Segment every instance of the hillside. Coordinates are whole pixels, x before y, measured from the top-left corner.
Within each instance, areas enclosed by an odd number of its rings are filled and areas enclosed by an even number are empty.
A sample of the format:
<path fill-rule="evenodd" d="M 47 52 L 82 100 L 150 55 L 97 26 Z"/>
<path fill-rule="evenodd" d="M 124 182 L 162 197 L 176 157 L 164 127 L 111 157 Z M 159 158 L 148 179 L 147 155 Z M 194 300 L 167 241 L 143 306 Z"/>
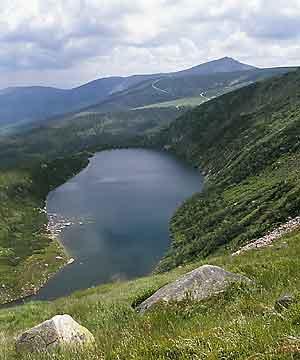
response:
<path fill-rule="evenodd" d="M 66 262 L 67 256 L 59 243 L 51 238 L 46 228 L 47 222 L 47 216 L 43 210 L 45 203 L 45 196 L 54 188 L 61 184 L 74 175 L 88 164 L 88 154 L 78 154 L 49 162 L 45 162 L 26 168 L 16 168 L 9 170 L 1 170 L 0 179 L 0 268 L 1 285 L 0 290 L 0 304 L 5 303 L 35 293 L 39 287 L 43 285 L 53 273 L 57 272 Z M 58 255 L 62 260 L 56 260 Z"/>
<path fill-rule="evenodd" d="M 300 351 L 299 340 L 300 285 L 299 281 L 300 237 L 299 232 L 290 234 L 279 240 L 273 248 L 249 252 L 237 257 L 226 256 L 210 257 L 204 262 L 224 267 L 228 270 L 238 272 L 251 278 L 256 283 L 250 288 L 234 287 L 212 299 L 195 303 L 188 301 L 157 307 L 145 315 L 138 314 L 134 307 L 160 287 L 204 263 L 197 262 L 164 274 L 151 276 L 128 282 L 118 282 L 79 292 L 69 297 L 51 302 L 32 303 L 14 308 L 0 310 L 0 360 L 21 359 L 15 351 L 14 338 L 23 331 L 57 314 L 69 314 L 94 334 L 96 342 L 92 348 L 81 351 L 67 350 L 46 354 L 24 354 L 21 358 L 29 360 L 45 360 L 49 359 L 62 360 L 101 359 L 110 360 L 114 359 L 129 360 L 181 359 L 185 360 L 196 359 L 237 359 L 241 360 L 255 358 L 267 360 L 276 359 L 297 359 Z M 279 296 L 287 293 L 293 294 L 295 301 L 288 309 L 280 311 L 274 310 L 274 305 Z"/>
<path fill-rule="evenodd" d="M 254 84 L 211 101 L 184 115 L 166 129 L 159 139 L 162 145 L 188 161 L 194 166 L 199 167 L 206 175 L 207 183 L 205 193 L 195 196 L 178 209 L 171 222 L 171 230 L 173 241 L 171 249 L 160 265 L 160 270 L 165 270 L 221 250 L 231 251 L 250 240 L 260 236 L 289 218 L 299 215 L 300 196 L 299 175 L 300 144 L 299 140 L 300 128 L 300 70 L 263 82 Z"/>
<path fill-rule="evenodd" d="M 157 132 L 163 127 L 168 125 L 187 110 L 185 108 L 177 109 L 173 107 L 149 109 L 134 110 L 125 112 L 117 112 L 102 114 L 90 112 L 83 112 L 51 120 L 41 126 L 32 129 L 28 128 L 23 133 L 9 136 L 0 137 L 0 168 L 7 168 L 28 166 L 28 163 L 34 163 L 42 161 L 45 158 L 54 158 L 60 156 L 67 156 L 71 153 L 76 153 L 85 150 L 89 151 L 106 147 L 135 146 L 137 143 L 136 137 Z"/>
<path fill-rule="evenodd" d="M 13 125 L 17 123 L 21 123 L 42 120 L 51 116 L 65 112 L 74 111 L 102 100 L 109 95 L 115 86 L 119 86 L 123 78 L 112 78 L 110 79 L 102 79 L 71 90 L 66 90 L 54 88 L 38 86 L 26 87 L 18 87 L 5 89 L 0 92 L 0 125 Z"/>
<path fill-rule="evenodd" d="M 286 68 L 276 68 L 274 69 L 259 69 L 231 72 L 213 72 L 206 74 L 189 72 L 185 72 L 180 75 L 163 75 L 156 79 L 144 81 L 121 92 L 113 94 L 108 98 L 97 104 L 86 109 L 88 111 L 100 112 L 117 111 L 122 111 L 154 104 L 152 107 L 159 107 L 167 101 L 199 96 L 205 101 L 249 84 L 258 81 L 290 71 L 292 69 Z"/>

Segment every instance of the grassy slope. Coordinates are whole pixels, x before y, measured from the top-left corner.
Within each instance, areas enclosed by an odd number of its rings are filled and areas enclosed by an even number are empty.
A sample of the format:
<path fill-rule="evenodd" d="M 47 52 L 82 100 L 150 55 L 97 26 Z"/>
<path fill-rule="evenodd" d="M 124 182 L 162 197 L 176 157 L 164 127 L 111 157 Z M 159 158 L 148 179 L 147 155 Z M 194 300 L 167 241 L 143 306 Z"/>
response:
<path fill-rule="evenodd" d="M 33 293 L 46 282 L 48 278 L 66 263 L 66 255 L 57 241 L 52 239 L 46 231 L 47 215 L 39 210 L 44 207 L 44 200 L 47 193 L 56 186 L 62 183 L 68 178 L 72 176 L 87 164 L 87 156 L 83 155 L 44 163 L 29 170 L 2 171 L 0 175 L 0 277 L 0 303 L 7 302 Z M 57 260 L 55 256 L 62 256 L 63 260 Z"/>
<path fill-rule="evenodd" d="M 144 109 L 174 107 L 184 107 L 189 108 L 196 107 L 204 103 L 209 100 L 243 87 L 248 85 L 252 83 L 252 81 L 247 81 L 243 82 L 237 82 L 237 84 L 231 83 L 233 84 L 224 85 L 224 87 L 218 87 L 211 89 L 206 90 L 208 91 L 202 92 L 203 96 L 198 96 L 182 97 L 178 99 L 169 101 L 165 101 L 152 104 L 141 107 L 136 109 Z"/>
<path fill-rule="evenodd" d="M 299 335 L 300 331 L 300 280 L 299 276 L 300 260 L 300 233 L 293 233 L 277 242 L 273 247 L 264 250 L 252 251 L 237 257 L 221 256 L 207 259 L 206 263 L 220 265 L 229 270 L 241 273 L 256 281 L 250 289 L 232 288 L 217 298 L 202 302 L 174 304 L 167 308 L 159 306 L 148 314 L 143 316 L 138 315 L 131 306 L 147 296 L 163 285 L 175 279 L 180 275 L 202 264 L 203 262 L 194 263 L 167 273 L 148 277 L 128 282 L 111 284 L 77 293 L 67 298 L 48 303 L 35 303 L 0 311 L 0 360 L 17 358 L 14 349 L 14 337 L 25 329 L 37 324 L 57 314 L 67 313 L 92 331 L 96 338 L 96 347 L 82 353 L 70 353 L 66 352 L 49 355 L 29 355 L 24 359 L 134 359 L 139 360 L 178 359 L 297 359 L 300 349 Z M 281 314 L 274 311 L 273 305 L 278 296 L 289 291 L 296 296 L 297 302 Z"/>
<path fill-rule="evenodd" d="M 242 89 L 209 102 L 181 117 L 167 129 L 160 139 L 162 143 L 197 167 L 204 169 L 207 175 L 207 187 L 203 194 L 196 195 L 179 208 L 171 222 L 171 229 L 173 240 L 171 249 L 159 266 L 160 270 L 165 270 L 210 254 L 221 249 L 233 249 L 250 240 L 263 234 L 288 218 L 299 214 L 300 196 L 299 174 L 300 168 L 300 71 Z"/>
<path fill-rule="evenodd" d="M 201 96 L 192 96 L 194 97 L 189 97 L 168 101 L 147 105 L 143 107 L 136 109 L 151 109 L 156 108 L 175 107 L 187 107 L 187 108 L 191 107 L 195 107 L 200 105 L 206 101 L 208 101 L 206 99 Z"/>

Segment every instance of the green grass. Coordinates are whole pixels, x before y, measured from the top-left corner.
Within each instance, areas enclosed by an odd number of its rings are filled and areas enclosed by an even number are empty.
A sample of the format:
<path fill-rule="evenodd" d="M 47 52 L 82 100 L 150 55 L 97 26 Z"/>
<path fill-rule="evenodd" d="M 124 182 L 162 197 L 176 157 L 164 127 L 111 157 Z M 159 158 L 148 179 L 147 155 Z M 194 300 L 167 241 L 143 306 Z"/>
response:
<path fill-rule="evenodd" d="M 191 97 L 181 98 L 180 99 L 169 101 L 161 102 L 153 104 L 148 105 L 137 109 L 143 109 L 158 108 L 162 108 L 167 107 L 165 108 L 172 107 L 195 107 L 200 105 L 208 100 L 209 99 L 206 99 L 201 96 L 195 96 Z"/>
<path fill-rule="evenodd" d="M 219 265 L 231 271 L 246 275 L 255 282 L 250 288 L 231 288 L 223 294 L 208 301 L 179 303 L 168 306 L 159 305 L 150 312 L 142 316 L 136 313 L 131 305 L 182 274 L 204 263 L 203 261 L 186 266 L 161 275 L 154 275 L 133 281 L 106 285 L 76 293 L 72 296 L 49 303 L 33 303 L 18 307 L 0 311 L 0 359 L 18 359 L 14 349 L 14 337 L 23 331 L 57 314 L 68 313 L 93 333 L 96 339 L 95 348 L 83 352 L 65 352 L 48 355 L 27 355 L 23 359 L 143 359 L 147 360 L 162 359 L 297 359 L 300 351 L 300 279 L 299 275 L 300 263 L 300 234 L 296 232 L 281 239 L 270 248 L 249 252 L 237 257 L 225 256 L 208 258 L 205 263 Z M 273 308 L 275 300 L 284 293 L 293 293 L 297 300 L 288 310 L 278 313 Z M 294 342 L 291 337 L 299 339 Z"/>
<path fill-rule="evenodd" d="M 183 107 L 196 107 L 210 100 L 235 90 L 251 84 L 251 81 L 244 83 L 239 83 L 236 85 L 227 86 L 223 88 L 210 89 L 204 92 L 204 96 L 193 96 L 180 98 L 175 100 L 160 102 L 152 104 L 137 108 L 138 109 L 165 108 L 174 107 L 178 108 Z"/>
<path fill-rule="evenodd" d="M 45 206 L 44 199 L 50 190 L 64 182 L 88 164 L 87 155 L 84 154 L 50 162 L 45 161 L 29 170 L 10 170 L 0 172 L 0 292 L 0 303 L 9 302 L 18 298 L 33 294 L 56 272 L 66 263 L 67 256 L 57 240 L 52 239 L 46 230 L 47 216 L 41 209 Z M 64 258 L 61 260 L 56 260 L 57 255 Z"/>
<path fill-rule="evenodd" d="M 16 172 L 9 172 L 0 174 L 0 193 L 1 197 L 0 210 L 0 288 L 0 303 L 12 300 L 20 296 L 24 296 L 31 293 L 42 284 L 45 283 L 46 279 L 61 266 L 61 261 L 60 263 L 55 260 L 55 256 L 62 255 L 63 252 L 58 243 L 51 240 L 43 229 L 47 221 L 45 214 L 41 213 L 39 209 L 42 205 L 42 201 L 40 201 L 31 194 L 31 179 L 26 173 Z M 45 264 L 49 264 L 48 268 Z"/>

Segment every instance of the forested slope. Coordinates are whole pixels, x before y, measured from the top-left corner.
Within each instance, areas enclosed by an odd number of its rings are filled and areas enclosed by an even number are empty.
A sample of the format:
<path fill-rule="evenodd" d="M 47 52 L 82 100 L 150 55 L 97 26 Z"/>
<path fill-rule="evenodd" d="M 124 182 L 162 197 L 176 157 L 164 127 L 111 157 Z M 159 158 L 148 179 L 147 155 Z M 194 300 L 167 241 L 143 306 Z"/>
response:
<path fill-rule="evenodd" d="M 178 209 L 171 222 L 171 230 L 173 239 L 172 248 L 159 267 L 164 270 L 209 254 L 221 248 L 231 250 L 263 234 L 289 217 L 298 215 L 300 206 L 300 185 L 299 181 L 300 161 L 300 70 L 260 83 L 254 84 L 211 101 L 189 112 L 181 117 L 162 132 L 159 139 L 155 139 L 158 144 L 171 150 L 205 172 L 207 176 L 207 184 L 204 193 L 195 196 Z"/>

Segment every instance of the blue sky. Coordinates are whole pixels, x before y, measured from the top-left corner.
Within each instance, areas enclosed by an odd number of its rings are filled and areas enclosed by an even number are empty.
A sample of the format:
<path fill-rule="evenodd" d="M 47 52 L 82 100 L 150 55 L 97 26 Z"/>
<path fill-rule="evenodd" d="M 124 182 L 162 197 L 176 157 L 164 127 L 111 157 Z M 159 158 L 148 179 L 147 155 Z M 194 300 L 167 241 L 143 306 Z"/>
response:
<path fill-rule="evenodd" d="M 23 85 L 46 85 L 68 88 L 103 76 L 170 71 L 185 68 L 210 60 L 226 56 L 234 57 L 241 61 L 260 66 L 300 65 L 300 33 L 299 29 L 300 7 L 300 0 L 244 0 L 110 0 L 1 0 L 0 31 L 0 87 Z"/>

